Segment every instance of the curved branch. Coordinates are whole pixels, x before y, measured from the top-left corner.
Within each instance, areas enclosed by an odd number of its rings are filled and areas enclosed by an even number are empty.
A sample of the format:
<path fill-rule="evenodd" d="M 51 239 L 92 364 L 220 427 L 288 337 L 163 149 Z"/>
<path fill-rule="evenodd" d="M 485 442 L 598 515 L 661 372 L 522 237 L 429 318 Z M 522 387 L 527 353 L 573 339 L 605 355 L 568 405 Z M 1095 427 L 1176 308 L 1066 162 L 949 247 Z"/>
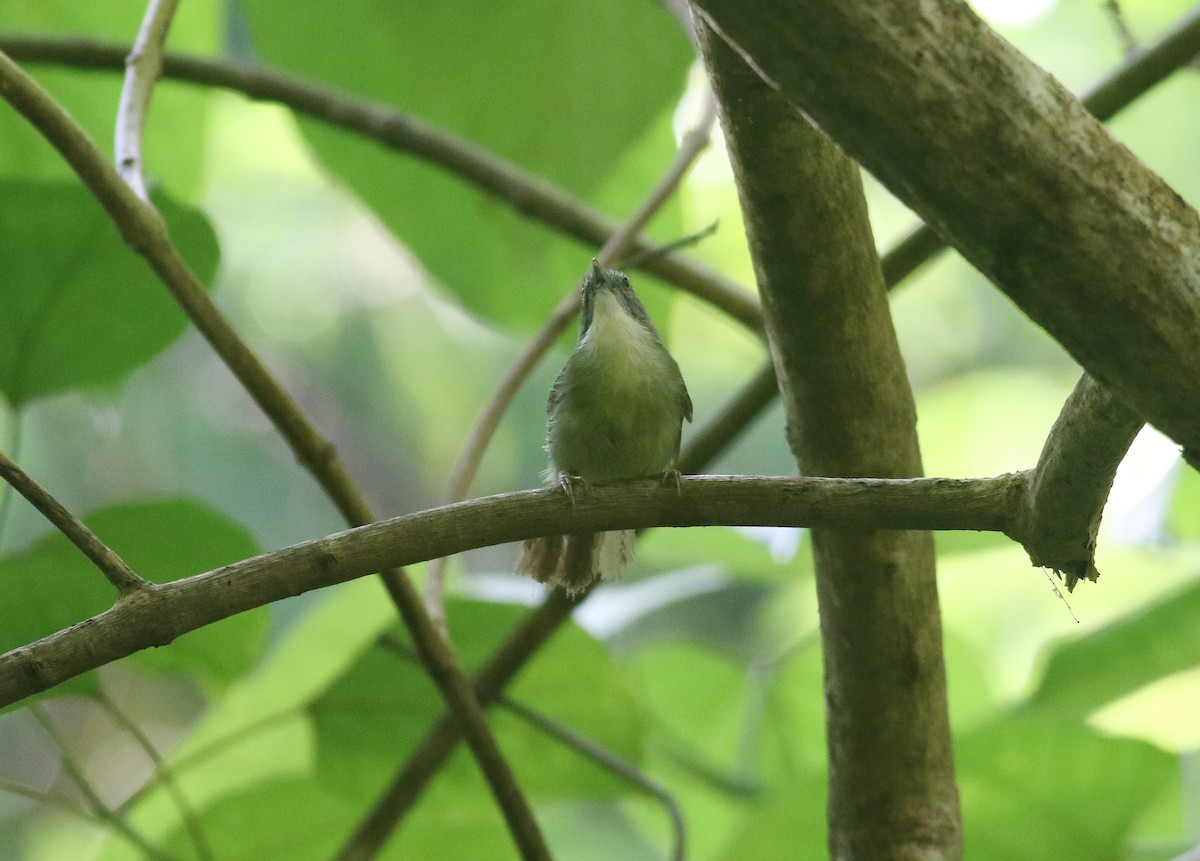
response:
<path fill-rule="evenodd" d="M 1035 565 L 1060 572 L 1070 592 L 1081 579 L 1096 581 L 1100 575 L 1094 564 L 1095 543 L 1103 509 L 1119 465 L 1143 425 L 1143 420 L 1108 390 L 1085 373 L 1068 398 L 1047 439 L 1036 469 L 1029 474 L 1031 485 L 1014 529 Z"/>
<path fill-rule="evenodd" d="M 142 200 L 149 201 L 143 171 L 142 138 L 145 121 L 154 87 L 161 71 L 163 49 L 179 0 L 150 0 L 134 44 L 126 61 L 126 73 L 117 112 L 114 139 L 114 157 L 120 174 Z"/>
<path fill-rule="evenodd" d="M 177 80 L 236 91 L 252 99 L 279 103 L 290 109 L 373 140 L 386 147 L 426 160 L 512 206 L 517 212 L 592 247 L 599 247 L 620 228 L 619 222 L 592 209 L 562 189 L 473 144 L 385 105 L 326 88 L 293 76 L 241 63 L 168 53 L 164 56 L 163 75 Z M 761 313 L 755 296 L 725 276 L 678 253 L 664 252 L 664 246 L 640 238 L 632 244 L 631 252 L 643 256 L 640 269 L 702 299 L 754 330 L 761 327 Z M 0 48 L 17 59 L 104 71 L 120 70 L 127 48 L 91 40 L 0 34 Z"/>
<path fill-rule="evenodd" d="M 1200 52 L 1200 6 L 1177 22 L 1171 30 L 1156 42 L 1127 56 L 1125 60 L 1079 97 L 1083 107 L 1100 121 L 1106 122 L 1138 98 L 1181 68 L 1186 67 Z M 884 276 L 890 287 L 895 285 L 937 254 L 950 246 L 931 228 L 923 223 L 916 226 L 883 257 Z"/>
<path fill-rule="evenodd" d="M 106 612 L 0 656 L 0 708 L 147 647 L 166 645 L 183 634 L 255 607 L 394 567 L 534 536 L 663 526 L 757 525 L 892 529 L 956 529 L 1009 532 L 1028 480 L 1023 473 L 980 479 L 841 479 L 709 476 L 682 478 L 678 491 L 654 480 L 594 486 L 570 503 L 557 487 L 501 494 L 432 509 L 344 531 L 187 578 L 138 590 Z M 498 675 L 508 657 L 493 656 Z"/>

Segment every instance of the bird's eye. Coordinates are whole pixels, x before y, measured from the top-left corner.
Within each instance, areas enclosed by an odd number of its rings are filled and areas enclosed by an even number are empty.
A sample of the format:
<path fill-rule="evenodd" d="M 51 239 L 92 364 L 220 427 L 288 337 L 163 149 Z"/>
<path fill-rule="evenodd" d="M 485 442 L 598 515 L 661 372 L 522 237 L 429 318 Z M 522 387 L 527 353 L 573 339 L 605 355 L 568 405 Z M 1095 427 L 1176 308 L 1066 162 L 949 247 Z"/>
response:
<path fill-rule="evenodd" d="M 621 280 L 625 287 L 631 287 L 630 279 L 626 276 L 622 276 Z"/>

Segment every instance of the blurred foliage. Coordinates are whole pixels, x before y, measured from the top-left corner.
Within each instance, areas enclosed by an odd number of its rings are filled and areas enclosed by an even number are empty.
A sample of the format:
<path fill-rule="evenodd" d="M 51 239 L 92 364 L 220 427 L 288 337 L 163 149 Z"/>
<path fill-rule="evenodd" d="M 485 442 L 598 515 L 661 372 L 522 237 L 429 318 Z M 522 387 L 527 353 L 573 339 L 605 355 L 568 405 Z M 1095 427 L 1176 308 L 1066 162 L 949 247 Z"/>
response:
<path fill-rule="evenodd" d="M 6 281 L 23 289 L 12 289 L 5 297 L 5 314 L 0 319 L 0 391 L 15 408 L 35 397 L 118 382 L 163 350 L 183 332 L 187 321 L 183 311 L 164 290 L 145 262 L 124 246 L 117 231 L 93 197 L 80 184 L 0 181 L 0 260 L 4 261 Z M 203 215 L 161 198 L 157 201 L 179 250 L 203 282 L 208 283 L 217 269 L 217 241 Z M 54 236 L 54 254 L 48 254 L 44 243 L 47 236 Z"/>
<path fill-rule="evenodd" d="M 527 0 L 521 3 L 378 4 L 364 0 L 329 5 L 315 4 L 298 17 L 293 3 L 278 0 L 243 0 L 258 54 L 269 63 L 412 112 L 580 195 L 592 193 L 655 117 L 676 100 L 691 51 L 685 36 L 666 11 L 642 0 L 597 4 L 579 0 Z M 300 126 L 323 162 L 351 187 L 419 258 L 429 271 L 471 309 L 496 320 L 533 326 L 582 270 L 578 251 L 570 268 L 547 266 L 547 253 L 561 244 L 545 229 L 525 221 L 508 206 L 416 159 L 398 158 L 375 144 L 309 121 Z M 627 211 L 644 192 L 634 181 L 623 183 L 615 211 Z M 654 162 L 669 160 L 669 141 L 658 139 Z M 454 226 L 472 223 L 468 237 Z"/>
<path fill-rule="evenodd" d="M 155 91 L 146 159 L 174 239 L 239 329 L 333 440 L 381 516 L 432 505 L 481 405 L 522 344 L 510 333 L 531 330 L 574 283 L 593 251 L 532 223 L 441 169 L 235 95 L 165 82 Z M 1063 600 L 1018 548 L 999 535 L 938 535 L 948 675 L 970 859 L 1167 859 L 1200 840 L 1200 789 L 1193 777 L 1199 743 L 1200 477 L 1178 468 L 1174 447 L 1148 436 L 1126 464 L 1106 516 L 1097 563 L 1104 576 Z M 0 441 L 30 471 L 149 579 L 170 580 L 341 528 L 334 510 L 63 165 L 11 111 L 0 109 Z M 163 752 L 217 859 L 331 858 L 442 709 L 439 698 L 405 653 L 406 638 L 379 583 L 366 579 L 240 615 L 51 690 L 40 698 L 101 795 L 142 834 L 184 859 L 198 856 L 176 800 L 109 708 L 125 712 Z M 510 695 L 640 767 L 682 806 L 692 860 L 817 858 L 824 856 L 824 693 L 811 561 L 798 531 L 709 529 L 648 532 L 626 582 L 601 587 L 516 680 Z M 171 31 L 172 48 L 254 59 L 393 106 L 459 135 L 620 218 L 655 184 L 695 106 L 688 41 L 661 6 L 643 1 L 408 4 L 190 0 Z M 925 462 L 931 474 L 980 476 L 1030 467 L 1078 371 L 1057 346 L 958 259 L 944 254 L 896 294 L 892 307 L 918 401 Z M 492 720 L 561 861 L 665 859 L 671 836 L 659 801 L 499 707 Z M 36 861 L 141 858 L 123 838 L 84 816 L 54 748 L 24 708 L 0 714 L 0 857 Z M 13 648 L 105 610 L 114 590 L 20 499 L 0 506 L 0 646 Z M 760 341 L 704 304 L 644 278 L 635 281 L 686 373 L 701 426 L 766 358 Z M 385 849 L 384 858 L 514 858 L 514 850 L 472 758 L 458 751 Z M 1017 3 L 978 3 L 1018 47 L 1080 90 L 1119 60 L 1120 49 L 1101 4 L 1074 0 Z M 1194 205 L 1200 198 L 1194 154 L 1200 74 L 1190 69 L 1171 78 L 1114 120 L 1114 132 Z M 511 550 L 497 547 L 462 559 L 449 621 L 464 662 L 475 668 L 542 592 L 511 575 Z M 671 239 L 720 219 L 719 232 L 689 253 L 749 285 L 753 279 L 728 166 L 718 139 L 650 232 Z M 563 356 L 560 350 L 521 392 L 485 461 L 476 492 L 534 486 L 541 480 L 545 393 Z M 140 3 L 0 0 L 5 29 L 129 40 L 137 29 Z M 120 76 L 29 66 L 104 147 L 108 145 Z M 713 471 L 794 473 L 776 405 L 712 466 Z M 1188 7 L 1183 0 L 1126 4 L 1130 26 L 1141 39 L 1160 33 Z M 868 181 L 872 218 L 884 248 L 912 222 L 905 209 Z"/>

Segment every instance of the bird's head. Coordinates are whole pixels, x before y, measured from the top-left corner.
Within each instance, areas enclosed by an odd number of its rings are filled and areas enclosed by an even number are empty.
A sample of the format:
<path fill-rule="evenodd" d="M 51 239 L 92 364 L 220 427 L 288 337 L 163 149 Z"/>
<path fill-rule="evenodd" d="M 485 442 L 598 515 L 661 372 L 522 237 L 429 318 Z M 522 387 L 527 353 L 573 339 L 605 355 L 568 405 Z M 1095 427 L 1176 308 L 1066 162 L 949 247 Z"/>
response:
<path fill-rule="evenodd" d="M 658 340 L 659 336 L 655 327 L 633 289 L 627 276 L 619 270 L 603 268 L 594 258 L 591 269 L 582 281 L 581 338 L 586 335 L 597 313 L 623 312 L 645 328 Z"/>

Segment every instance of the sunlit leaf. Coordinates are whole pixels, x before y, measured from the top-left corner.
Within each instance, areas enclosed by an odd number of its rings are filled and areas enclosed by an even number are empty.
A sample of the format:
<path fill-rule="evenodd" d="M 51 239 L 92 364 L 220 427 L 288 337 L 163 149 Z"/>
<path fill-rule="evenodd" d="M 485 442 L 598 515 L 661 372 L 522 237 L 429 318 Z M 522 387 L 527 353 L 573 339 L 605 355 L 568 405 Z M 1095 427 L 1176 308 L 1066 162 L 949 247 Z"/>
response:
<path fill-rule="evenodd" d="M 742 826 L 728 843 L 726 850 L 717 856 L 719 861 L 741 861 L 748 858 L 757 861 L 788 861 L 824 858 L 827 854 L 827 828 L 825 818 L 826 788 L 824 774 L 810 773 L 796 778 L 753 805 Z"/>
<path fill-rule="evenodd" d="M 262 861 L 266 859 L 286 859 L 300 861 L 332 858 L 353 823 L 357 811 L 315 781 L 304 779 L 294 779 L 257 786 L 250 791 L 221 800 L 203 813 L 202 827 L 215 856 L 223 861 Z M 169 843 L 170 847 L 182 857 L 189 857 L 193 850 L 191 840 L 181 827 Z"/>
<path fill-rule="evenodd" d="M 1162 677 L 1200 664 L 1200 583 L 1192 583 L 1083 637 L 1063 643 L 1051 653 L 1041 681 L 1027 703 L 1027 709 L 1070 718 L 1079 718 Z"/>
<path fill-rule="evenodd" d="M 1014 718 L 1004 719 L 959 737 L 955 744 L 968 856 L 989 861 L 1064 861 L 1119 857 L 1129 831 L 1141 812 L 1154 804 L 1178 768 L 1173 758 L 1149 744 L 1135 740 L 1104 737 L 1082 725 Z"/>

